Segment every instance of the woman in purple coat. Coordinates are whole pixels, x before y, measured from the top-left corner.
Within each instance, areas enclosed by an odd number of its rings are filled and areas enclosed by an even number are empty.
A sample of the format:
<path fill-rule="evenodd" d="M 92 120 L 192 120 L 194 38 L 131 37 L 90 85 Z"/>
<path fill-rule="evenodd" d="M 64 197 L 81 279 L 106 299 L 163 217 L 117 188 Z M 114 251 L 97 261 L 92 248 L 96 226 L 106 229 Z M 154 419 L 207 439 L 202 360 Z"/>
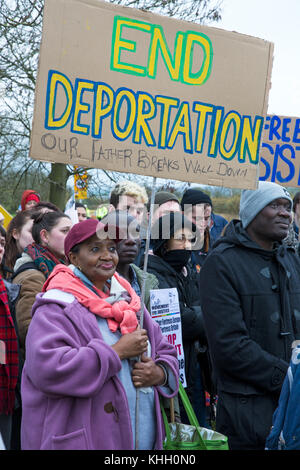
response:
<path fill-rule="evenodd" d="M 65 240 L 65 252 L 71 262 L 69 266 L 57 265 L 44 285 L 44 292 L 38 295 L 32 311 L 33 316 L 26 340 L 27 355 L 23 371 L 22 384 L 23 415 L 22 420 L 22 449 L 66 449 L 94 449 L 129 450 L 135 448 L 136 407 L 136 391 L 139 387 L 138 449 L 161 449 L 164 436 L 158 396 L 174 397 L 178 390 L 178 364 L 176 350 L 162 335 L 159 327 L 145 310 L 142 330 L 139 325 L 140 300 L 128 282 L 115 272 L 118 261 L 115 241 L 102 233 L 110 228 L 95 220 L 89 219 L 73 226 Z"/>

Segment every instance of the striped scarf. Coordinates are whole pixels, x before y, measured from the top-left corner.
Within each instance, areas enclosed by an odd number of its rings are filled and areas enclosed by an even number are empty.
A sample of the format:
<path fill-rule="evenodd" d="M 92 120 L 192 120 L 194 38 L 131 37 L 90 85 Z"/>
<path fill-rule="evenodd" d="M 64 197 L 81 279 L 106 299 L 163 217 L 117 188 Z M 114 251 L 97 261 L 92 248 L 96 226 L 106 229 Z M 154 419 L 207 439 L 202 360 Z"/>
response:
<path fill-rule="evenodd" d="M 15 392 L 18 376 L 18 349 L 17 338 L 13 321 L 8 304 L 8 297 L 3 280 L 0 276 L 0 414 L 9 414 L 13 411 L 15 400 Z"/>

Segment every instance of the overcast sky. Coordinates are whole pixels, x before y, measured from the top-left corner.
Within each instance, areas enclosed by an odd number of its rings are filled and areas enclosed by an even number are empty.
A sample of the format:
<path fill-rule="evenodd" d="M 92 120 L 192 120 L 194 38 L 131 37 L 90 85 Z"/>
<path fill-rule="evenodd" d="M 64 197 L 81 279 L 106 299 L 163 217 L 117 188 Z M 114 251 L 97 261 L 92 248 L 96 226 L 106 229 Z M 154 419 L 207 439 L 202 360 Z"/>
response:
<path fill-rule="evenodd" d="M 280 115 L 300 117 L 300 0 L 223 0 L 222 11 L 222 20 L 216 24 L 210 22 L 209 26 L 215 26 L 224 29 L 254 36 L 274 43 L 274 57 L 272 73 L 272 86 L 270 91 L 268 113 Z"/>

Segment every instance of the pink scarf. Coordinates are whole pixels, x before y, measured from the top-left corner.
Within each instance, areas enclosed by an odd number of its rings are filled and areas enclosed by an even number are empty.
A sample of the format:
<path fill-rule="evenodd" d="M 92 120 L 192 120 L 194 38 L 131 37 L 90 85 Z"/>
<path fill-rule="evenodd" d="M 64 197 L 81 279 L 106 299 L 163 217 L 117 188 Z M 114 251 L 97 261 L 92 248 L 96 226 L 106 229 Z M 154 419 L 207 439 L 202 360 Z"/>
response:
<path fill-rule="evenodd" d="M 119 283 L 129 294 L 131 298 L 130 302 L 123 300 L 116 301 L 115 303 L 111 304 L 105 300 L 109 296 L 93 286 L 99 295 L 93 292 L 73 273 L 71 269 L 59 263 L 54 269 L 44 284 L 43 291 L 54 289 L 58 289 L 71 294 L 75 296 L 79 303 L 87 308 L 94 314 L 106 319 L 108 323 L 109 328 L 114 333 L 119 327 L 122 334 L 129 333 L 135 331 L 138 325 L 137 314 L 141 306 L 139 297 L 129 283 L 115 272 L 114 276 Z"/>

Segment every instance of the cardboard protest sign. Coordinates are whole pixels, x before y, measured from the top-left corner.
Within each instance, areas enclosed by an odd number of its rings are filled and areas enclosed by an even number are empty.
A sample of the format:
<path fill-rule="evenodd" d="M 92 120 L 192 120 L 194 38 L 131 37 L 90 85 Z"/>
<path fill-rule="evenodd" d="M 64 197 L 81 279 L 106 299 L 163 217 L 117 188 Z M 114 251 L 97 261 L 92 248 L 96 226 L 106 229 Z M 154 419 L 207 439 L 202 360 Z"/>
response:
<path fill-rule="evenodd" d="M 257 38 L 223 30 L 172 19 L 131 8 L 120 7 L 98 0 L 46 0 L 31 142 L 30 156 L 35 159 L 103 169 L 220 186 L 256 188 L 258 177 L 259 152 L 264 119 L 267 110 L 273 54 L 273 44 Z"/>
<path fill-rule="evenodd" d="M 159 325 L 163 335 L 166 337 L 169 343 L 174 345 L 176 349 L 179 366 L 179 376 L 182 384 L 185 388 L 187 386 L 185 374 L 184 357 L 184 353 L 182 341 L 182 330 L 180 309 L 178 297 L 178 292 L 176 288 L 166 289 L 156 289 L 150 290 L 150 304 L 151 316 Z"/>
<path fill-rule="evenodd" d="M 283 186 L 296 187 L 300 187 L 300 118 L 272 115 L 268 115 L 265 121 L 262 147 L 260 153 L 260 180 L 265 180 L 275 182 Z"/>

